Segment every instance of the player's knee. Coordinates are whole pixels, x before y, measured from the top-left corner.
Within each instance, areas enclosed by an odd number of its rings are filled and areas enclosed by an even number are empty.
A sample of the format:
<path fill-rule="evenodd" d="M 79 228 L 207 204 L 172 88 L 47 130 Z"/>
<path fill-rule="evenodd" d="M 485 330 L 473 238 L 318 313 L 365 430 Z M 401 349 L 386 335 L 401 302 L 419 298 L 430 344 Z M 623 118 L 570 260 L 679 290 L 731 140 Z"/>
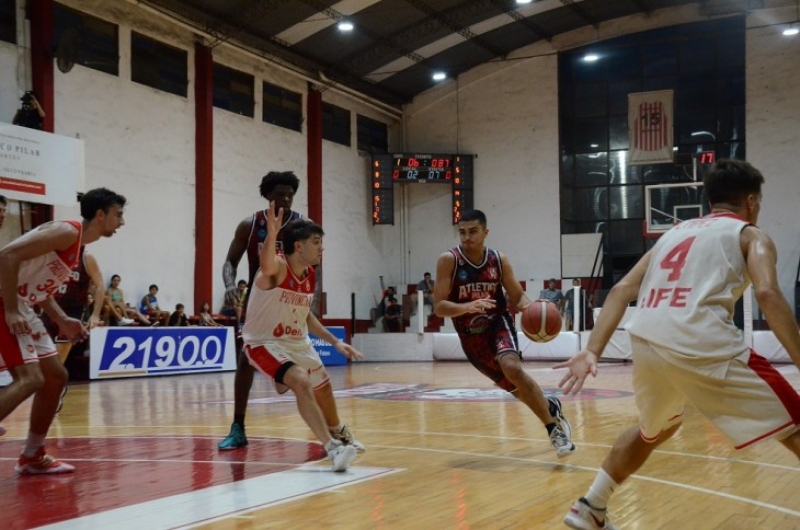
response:
<path fill-rule="evenodd" d="M 45 380 L 44 376 L 38 364 L 36 363 L 31 363 L 23 366 L 21 370 L 17 373 L 17 379 L 16 383 L 20 385 L 26 395 L 32 395 L 44 386 Z"/>

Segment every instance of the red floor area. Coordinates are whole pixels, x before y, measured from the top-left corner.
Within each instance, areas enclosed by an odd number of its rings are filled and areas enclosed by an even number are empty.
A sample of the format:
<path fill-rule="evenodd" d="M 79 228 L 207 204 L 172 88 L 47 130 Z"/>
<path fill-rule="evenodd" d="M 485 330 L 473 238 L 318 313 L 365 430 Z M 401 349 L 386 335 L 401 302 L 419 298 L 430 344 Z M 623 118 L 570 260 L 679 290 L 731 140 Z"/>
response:
<path fill-rule="evenodd" d="M 25 529 L 58 522 L 99 512 L 285 470 L 306 462 L 321 460 L 325 454 L 321 445 L 296 441 L 252 438 L 249 448 L 220 453 L 216 448 L 217 439 L 184 437 L 123 437 L 119 438 L 72 438 L 48 441 L 48 452 L 76 466 L 74 474 L 18 477 L 13 469 L 22 442 L 5 439 L 0 445 L 0 497 L 6 514 L 15 514 L 14 518 L 4 516 L 6 529 Z"/>

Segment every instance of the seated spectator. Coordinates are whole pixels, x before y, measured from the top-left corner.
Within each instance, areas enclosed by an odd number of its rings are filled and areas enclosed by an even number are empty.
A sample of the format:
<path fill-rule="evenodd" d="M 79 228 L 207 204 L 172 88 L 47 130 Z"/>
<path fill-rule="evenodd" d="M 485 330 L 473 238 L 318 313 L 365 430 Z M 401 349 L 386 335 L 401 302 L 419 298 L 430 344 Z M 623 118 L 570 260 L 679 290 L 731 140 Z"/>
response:
<path fill-rule="evenodd" d="M 388 305 L 386 308 L 386 313 L 384 317 L 384 330 L 387 332 L 401 332 L 403 327 L 402 322 L 402 310 L 397 302 L 396 298 L 392 297 L 388 299 Z"/>
<path fill-rule="evenodd" d="M 87 295 L 86 304 L 83 309 L 81 321 L 88 326 L 92 315 L 94 311 L 94 296 L 90 291 Z M 105 323 L 101 316 L 101 320 L 93 322 L 95 326 L 103 326 Z M 129 319 L 124 320 L 129 320 L 128 324 L 132 323 L 133 321 Z"/>
<path fill-rule="evenodd" d="M 148 317 L 150 321 L 163 324 L 167 323 L 170 317 L 169 311 L 162 311 L 158 304 L 157 294 L 159 289 L 157 285 L 153 284 L 149 286 L 149 292 L 142 297 L 140 304 L 140 312 L 144 315 Z"/>
<path fill-rule="evenodd" d="M 186 317 L 185 312 L 184 304 L 178 303 L 176 306 L 175 311 L 169 316 L 168 321 L 168 326 L 189 326 L 187 315 Z"/>
<path fill-rule="evenodd" d="M 241 321 L 242 314 L 245 307 L 245 303 L 247 295 L 247 282 L 241 278 L 237 284 L 238 291 L 236 300 L 234 301 L 233 305 L 228 305 L 227 296 L 221 311 L 220 309 L 220 314 L 226 316 L 236 318 L 236 322 L 238 325 Z"/>
<path fill-rule="evenodd" d="M 199 320 L 198 325 L 202 326 L 223 327 L 222 324 L 217 323 L 214 319 L 210 312 L 210 305 L 208 302 L 204 302 L 201 307 L 199 315 Z"/>
<path fill-rule="evenodd" d="M 565 301 L 563 293 L 560 290 L 556 289 L 556 280 L 552 278 L 548 280 L 548 288 L 541 290 L 540 293 L 539 298 L 553 302 L 558 307 L 559 311 L 563 313 L 564 305 Z"/>
<path fill-rule="evenodd" d="M 119 315 L 138 320 L 141 324 L 150 326 L 158 323 L 153 323 L 135 308 L 130 307 L 125 301 L 123 291 L 118 287 L 121 282 L 121 277 L 116 274 L 111 277 L 110 285 L 106 292 L 109 302 Z"/>
<path fill-rule="evenodd" d="M 21 106 L 15 115 L 12 120 L 12 124 L 24 127 L 41 130 L 43 129 L 43 123 L 46 115 L 38 100 L 34 91 L 27 91 L 21 98 Z"/>
<path fill-rule="evenodd" d="M 412 309 L 412 314 L 416 314 L 418 298 L 419 293 L 423 293 L 423 301 L 424 305 L 433 306 L 433 291 L 435 282 L 432 278 L 430 272 L 425 272 L 423 278 L 423 280 L 419 282 L 416 289 L 416 293 L 411 293 L 410 298 Z"/>

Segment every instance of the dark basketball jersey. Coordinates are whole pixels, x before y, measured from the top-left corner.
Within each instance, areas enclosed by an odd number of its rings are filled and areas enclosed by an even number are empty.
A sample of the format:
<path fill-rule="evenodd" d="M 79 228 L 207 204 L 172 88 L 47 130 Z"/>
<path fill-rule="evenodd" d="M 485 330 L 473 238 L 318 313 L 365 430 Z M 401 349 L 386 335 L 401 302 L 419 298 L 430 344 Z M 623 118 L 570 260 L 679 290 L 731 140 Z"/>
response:
<path fill-rule="evenodd" d="M 84 254 L 85 247 L 83 245 L 80 249 L 77 264 L 72 269 L 70 273 L 70 280 L 60 286 L 54 297 L 54 298 L 67 315 L 73 318 L 80 319 L 87 301 L 87 297 L 91 283 L 91 279 L 86 269 Z"/>
<path fill-rule="evenodd" d="M 447 299 L 452 302 L 461 303 L 484 298 L 494 299 L 496 303 L 494 309 L 482 314 L 464 314 L 452 318 L 454 326 L 459 335 L 473 335 L 485 332 L 493 321 L 507 314 L 506 300 L 502 286 L 502 265 L 499 252 L 488 248 L 484 250 L 483 260 L 477 264 L 471 262 L 463 253 L 458 246 L 449 251 L 455 256 L 456 262 L 452 279 L 451 289 Z"/>
<path fill-rule="evenodd" d="M 260 266 L 260 253 L 267 236 L 266 209 L 253 213 L 251 224 L 251 229 L 247 245 L 247 254 L 249 270 L 248 291 L 248 299 L 257 272 Z M 283 228 L 291 221 L 303 218 L 303 216 L 297 212 L 291 211 L 287 221 L 283 223 L 277 235 L 276 244 L 276 250 L 282 253 L 282 246 Z M 246 310 L 248 300 L 246 299 L 242 308 Z"/>

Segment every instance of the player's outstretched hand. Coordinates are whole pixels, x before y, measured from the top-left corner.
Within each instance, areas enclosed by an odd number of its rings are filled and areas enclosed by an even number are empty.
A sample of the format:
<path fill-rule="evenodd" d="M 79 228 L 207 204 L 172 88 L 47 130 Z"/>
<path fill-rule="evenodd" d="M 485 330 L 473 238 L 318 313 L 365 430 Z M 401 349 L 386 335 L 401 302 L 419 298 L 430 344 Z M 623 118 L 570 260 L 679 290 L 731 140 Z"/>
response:
<path fill-rule="evenodd" d="M 492 309 L 496 306 L 496 301 L 491 298 L 483 298 L 468 302 L 466 309 L 466 313 L 484 313 Z"/>
<path fill-rule="evenodd" d="M 586 378 L 590 373 L 594 378 L 597 373 L 597 355 L 589 350 L 584 349 L 567 361 L 554 365 L 552 369 L 567 368 L 568 370 L 567 374 L 563 377 L 558 386 L 563 390 L 564 394 L 577 394 L 582 388 Z"/>
<path fill-rule="evenodd" d="M 335 349 L 347 357 L 352 360 L 361 360 L 365 357 L 363 354 L 352 346 L 342 341 L 339 341 L 334 344 Z"/>

